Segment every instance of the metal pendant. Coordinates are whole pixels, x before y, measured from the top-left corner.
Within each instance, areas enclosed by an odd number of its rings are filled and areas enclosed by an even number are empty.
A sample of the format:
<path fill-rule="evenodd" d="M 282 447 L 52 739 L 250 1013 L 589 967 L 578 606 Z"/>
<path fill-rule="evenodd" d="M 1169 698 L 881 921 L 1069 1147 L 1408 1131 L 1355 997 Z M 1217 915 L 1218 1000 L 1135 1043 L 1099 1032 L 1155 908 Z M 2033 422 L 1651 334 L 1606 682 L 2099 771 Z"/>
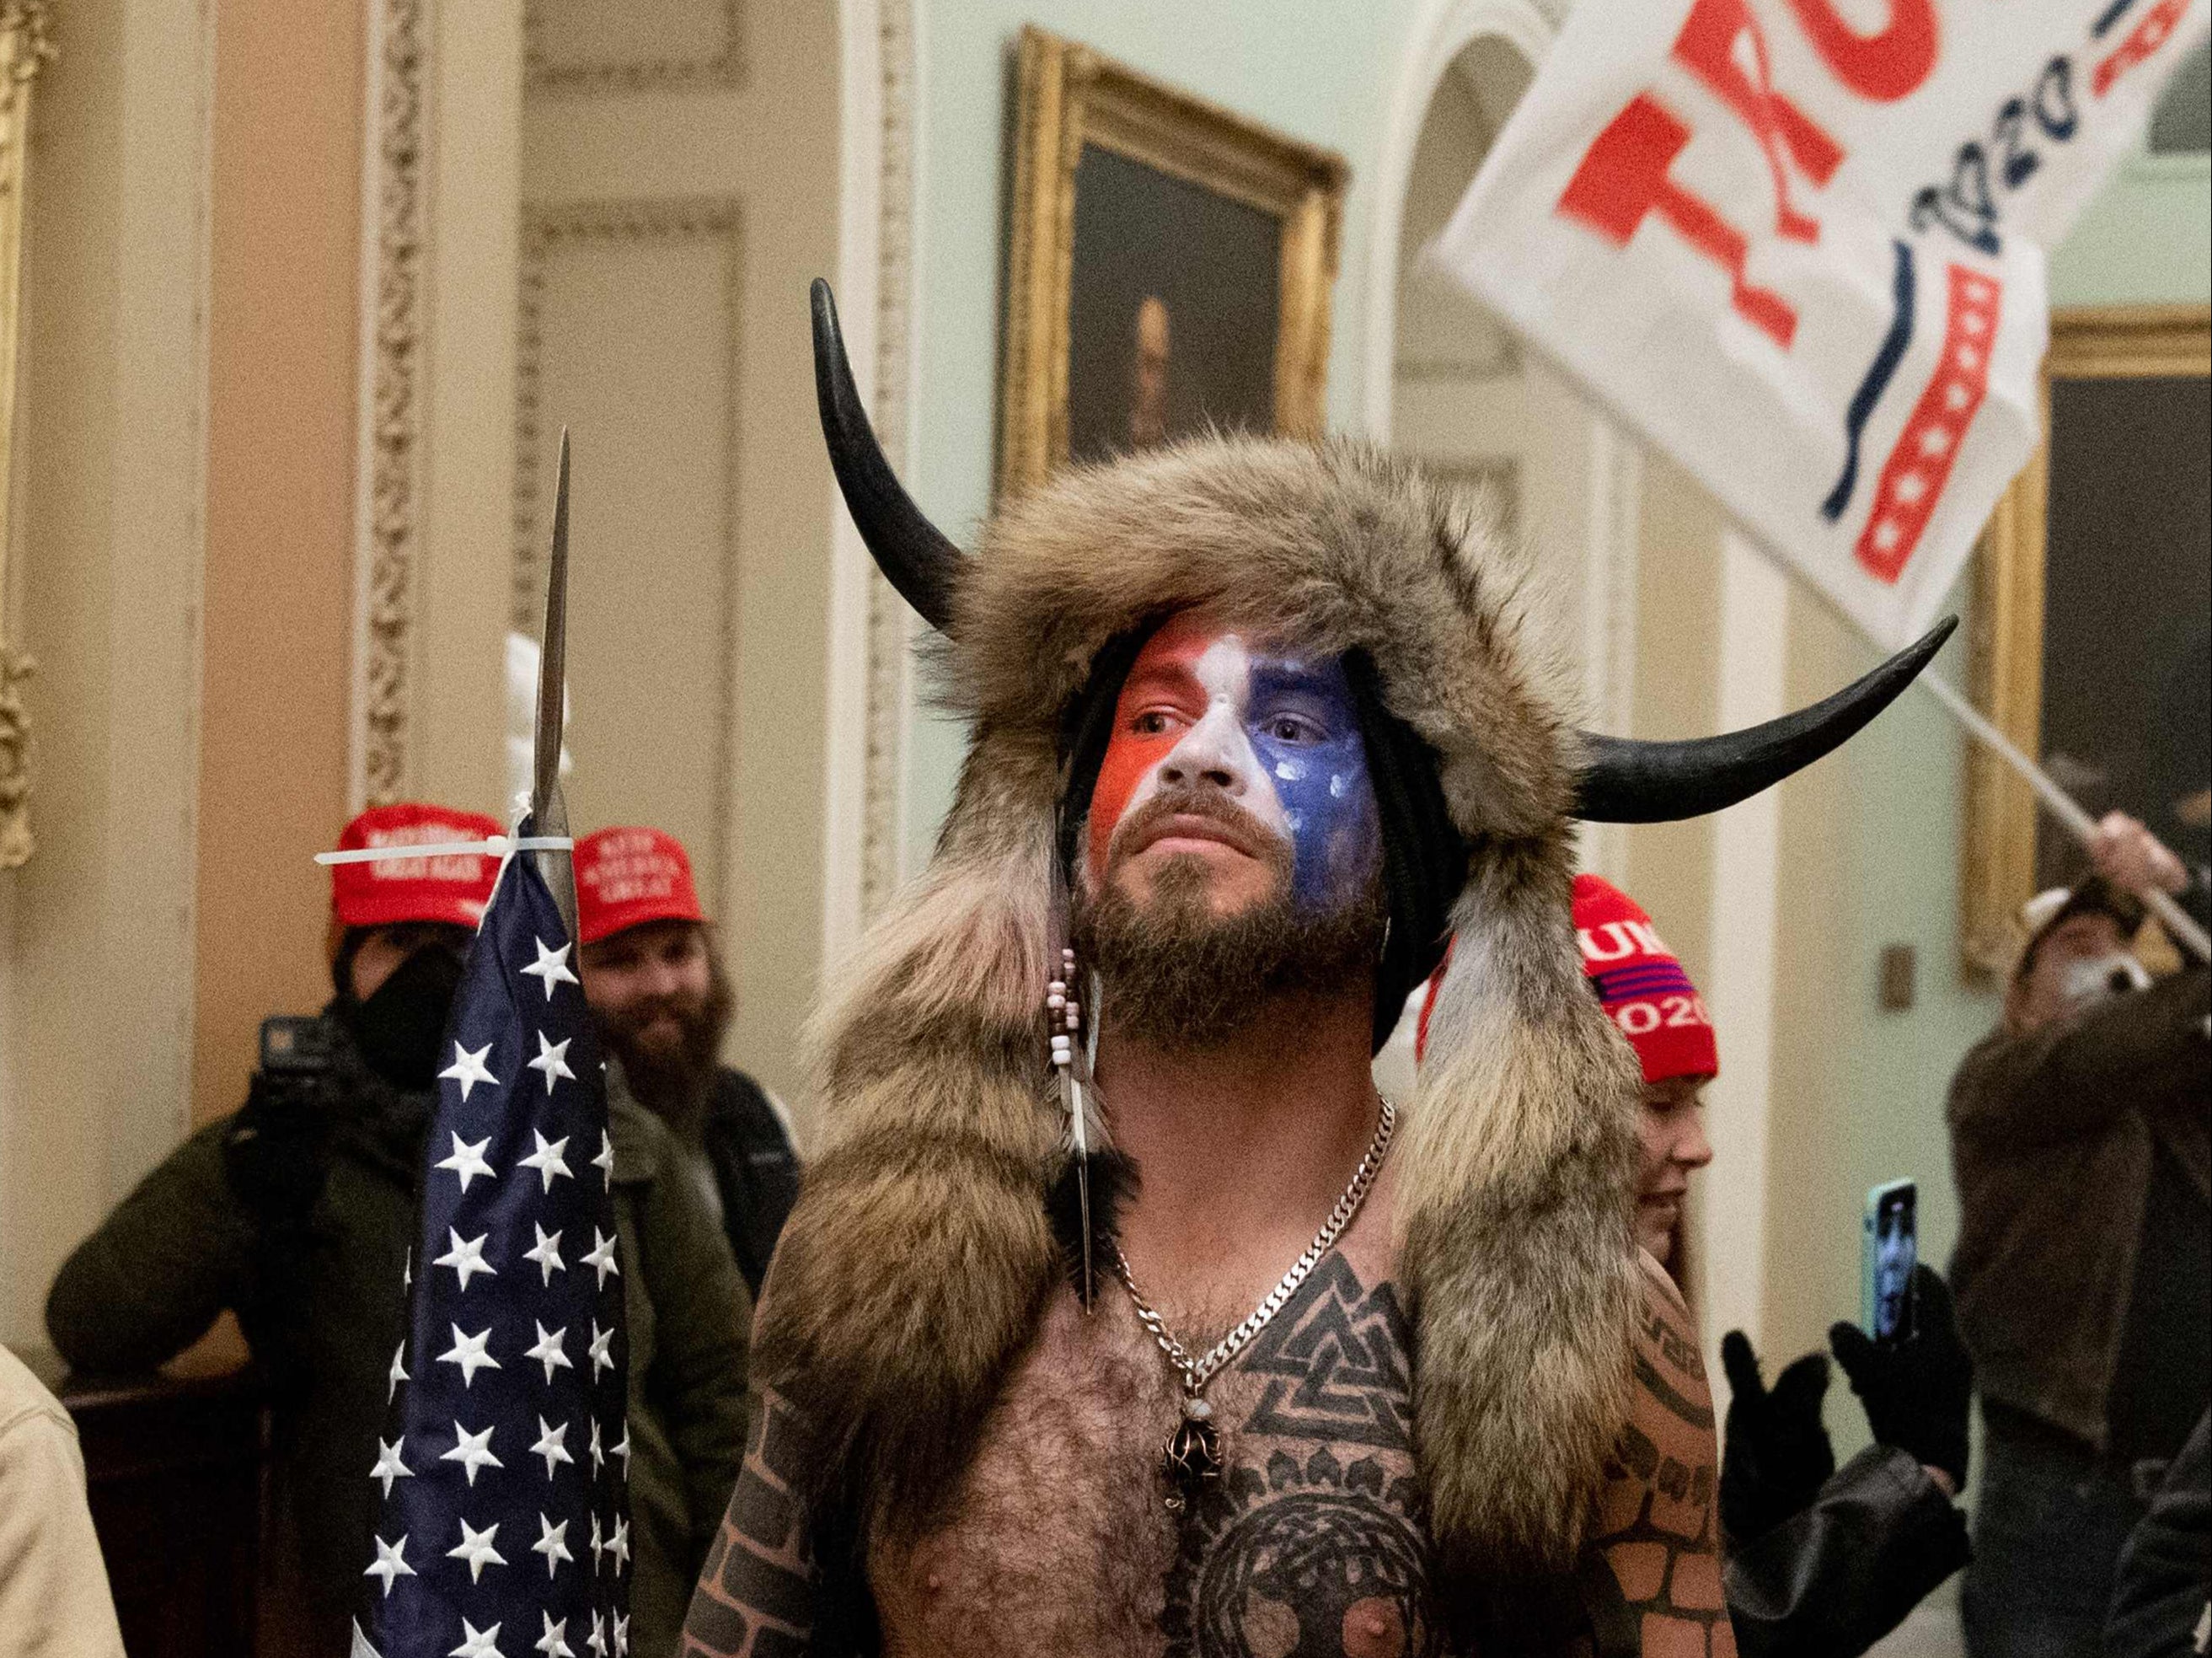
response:
<path fill-rule="evenodd" d="M 1161 1468 L 1169 1490 L 1164 1504 L 1170 1513 L 1184 1514 L 1206 1485 L 1219 1479 L 1223 1469 L 1219 1433 L 1211 1419 L 1211 1407 L 1204 1399 L 1187 1393 L 1182 1402 L 1182 1417 L 1168 1441 Z"/>

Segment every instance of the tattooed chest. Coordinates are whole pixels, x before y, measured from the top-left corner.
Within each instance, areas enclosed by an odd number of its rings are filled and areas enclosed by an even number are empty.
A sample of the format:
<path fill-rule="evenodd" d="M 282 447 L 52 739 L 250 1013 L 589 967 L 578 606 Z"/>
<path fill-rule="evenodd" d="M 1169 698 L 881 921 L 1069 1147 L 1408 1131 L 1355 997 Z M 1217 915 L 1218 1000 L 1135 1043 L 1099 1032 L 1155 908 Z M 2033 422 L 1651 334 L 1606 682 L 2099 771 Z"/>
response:
<path fill-rule="evenodd" d="M 1125 1305 L 1110 1300 L 1087 1320 L 1070 1305 L 1050 1314 L 1035 1350 L 1011 1380 L 948 1524 L 908 1551 L 878 1550 L 871 1568 L 890 1654 L 1146 1654 L 1164 1658 L 1435 1658 L 1445 1650 L 1430 1580 L 1428 1544 L 1412 1455 L 1407 1323 L 1389 1284 L 1367 1289 L 1342 1255 L 1331 1255 L 1209 1393 L 1222 1433 L 1223 1472 L 1180 1516 L 1168 1512 L 1159 1459 L 1179 1412 L 1170 1373 Z"/>

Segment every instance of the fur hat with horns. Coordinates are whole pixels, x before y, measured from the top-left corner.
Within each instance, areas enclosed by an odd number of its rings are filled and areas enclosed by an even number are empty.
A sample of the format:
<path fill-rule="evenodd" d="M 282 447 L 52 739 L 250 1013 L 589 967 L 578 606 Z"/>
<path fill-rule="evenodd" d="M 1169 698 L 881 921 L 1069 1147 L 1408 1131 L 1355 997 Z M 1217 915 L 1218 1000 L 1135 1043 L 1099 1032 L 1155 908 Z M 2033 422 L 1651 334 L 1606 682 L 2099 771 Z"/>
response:
<path fill-rule="evenodd" d="M 1058 818 L 1067 779 L 1065 723 L 1108 644 L 1186 607 L 1315 653 L 1362 653 L 1389 721 L 1429 771 L 1460 845 L 1447 923 L 1458 936 L 1398 1157 L 1401 1277 L 1416 1327 L 1415 1437 L 1441 1559 L 1462 1569 L 1569 1564 L 1627 1406 L 1638 1286 L 1626 1199 L 1634 1175 L 1636 1067 L 1587 987 L 1569 918 L 1572 820 L 1656 821 L 1711 812 L 1765 788 L 1838 745 L 1894 698 L 1941 643 L 1948 625 L 1828 702 L 1755 730 L 1691 743 L 1636 743 L 1578 734 L 1535 677 L 1517 636 L 1517 564 L 1449 494 L 1368 447 L 1219 437 L 1061 474 L 1003 509 L 969 560 L 927 521 L 881 456 L 852 382 L 828 289 L 814 285 L 817 393 L 833 464 L 854 518 L 887 577 L 944 636 L 953 703 L 973 723 L 956 800 L 928 870 L 871 933 L 817 1018 L 813 1055 L 827 1139 L 780 1242 L 754 1350 L 757 1376 L 797 1404 L 816 1435 L 815 1496 L 899 1530 L 923 1524 L 961 1472 L 1000 1384 L 1065 1272 L 1043 1198 L 1065 1155 L 1046 1063 L 1039 991 L 1051 972 Z"/>

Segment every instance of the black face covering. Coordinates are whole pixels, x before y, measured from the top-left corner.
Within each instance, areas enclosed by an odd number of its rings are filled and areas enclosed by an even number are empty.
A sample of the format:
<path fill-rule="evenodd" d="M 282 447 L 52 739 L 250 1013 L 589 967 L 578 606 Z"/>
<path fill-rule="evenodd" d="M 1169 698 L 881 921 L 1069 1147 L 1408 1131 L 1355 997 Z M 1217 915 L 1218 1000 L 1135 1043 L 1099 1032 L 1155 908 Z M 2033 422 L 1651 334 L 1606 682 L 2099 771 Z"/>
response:
<path fill-rule="evenodd" d="M 441 1039 L 463 970 L 461 959 L 444 946 L 433 943 L 416 948 L 366 1001 L 341 998 L 347 1021 L 364 1061 L 374 1071 L 398 1087 L 414 1091 L 428 1090 L 435 1082 Z"/>

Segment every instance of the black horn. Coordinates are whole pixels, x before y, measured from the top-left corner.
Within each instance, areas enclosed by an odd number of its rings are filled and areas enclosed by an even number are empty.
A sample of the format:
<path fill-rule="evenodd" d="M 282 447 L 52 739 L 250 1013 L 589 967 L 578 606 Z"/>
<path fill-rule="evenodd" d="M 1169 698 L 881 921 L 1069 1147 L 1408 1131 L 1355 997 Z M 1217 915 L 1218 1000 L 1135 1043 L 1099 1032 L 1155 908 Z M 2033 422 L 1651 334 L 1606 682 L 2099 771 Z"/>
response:
<path fill-rule="evenodd" d="M 1814 705 L 1758 726 L 1718 736 L 1681 741 L 1644 741 L 1583 734 L 1587 759 L 1579 777 L 1575 815 L 1588 821 L 1641 823 L 1680 820 L 1718 811 L 1765 789 L 1830 753 L 1869 723 L 1919 674 L 1956 628 L 1956 618 L 1950 618 L 1850 686 Z"/>
<path fill-rule="evenodd" d="M 901 485 L 878 443 L 852 375 L 831 289 L 818 277 L 811 285 L 816 386 L 820 418 L 831 464 L 852 518 L 884 576 L 909 605 L 935 628 L 945 629 L 951 614 L 953 590 L 965 555 L 927 519 Z"/>

